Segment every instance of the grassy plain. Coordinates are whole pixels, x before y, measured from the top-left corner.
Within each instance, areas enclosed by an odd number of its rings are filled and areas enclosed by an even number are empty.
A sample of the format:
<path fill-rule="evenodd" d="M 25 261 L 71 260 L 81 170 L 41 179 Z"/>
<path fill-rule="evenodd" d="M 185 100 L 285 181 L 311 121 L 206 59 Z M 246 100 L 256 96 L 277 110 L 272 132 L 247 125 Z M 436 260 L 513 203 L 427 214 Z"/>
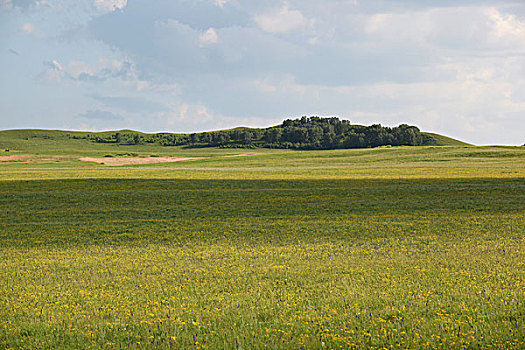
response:
<path fill-rule="evenodd" d="M 525 147 L 414 147 L 302 152 L 279 150 L 186 149 L 146 145 L 124 146 L 89 144 L 82 140 L 63 141 L 35 138 L 27 140 L 0 135 L 0 146 L 16 144 L 8 154 L 29 155 L 36 161 L 0 163 L 0 346 L 4 348 L 46 349 L 53 348 L 159 348 L 294 349 L 341 348 L 446 348 L 455 349 L 525 348 Z M 205 158 L 186 162 L 114 167 L 79 161 L 77 157 L 113 155 L 125 152 Z M 250 152 L 259 155 L 240 157 L 223 156 Z"/>

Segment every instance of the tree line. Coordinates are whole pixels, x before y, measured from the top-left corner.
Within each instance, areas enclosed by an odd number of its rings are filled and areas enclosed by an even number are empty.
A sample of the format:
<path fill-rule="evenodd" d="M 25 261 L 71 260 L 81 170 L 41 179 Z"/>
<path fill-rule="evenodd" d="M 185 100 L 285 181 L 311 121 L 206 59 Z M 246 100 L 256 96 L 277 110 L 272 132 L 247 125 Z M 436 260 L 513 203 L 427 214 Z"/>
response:
<path fill-rule="evenodd" d="M 154 134 L 143 134 L 131 132 L 117 132 L 110 134 L 89 134 L 83 137 L 93 142 L 106 143 L 126 144 L 131 145 L 147 143 L 154 143 L 167 146 L 205 147 L 254 148 L 258 147 L 271 148 L 282 148 L 310 150 L 353 148 L 365 148 L 391 145 L 396 146 L 406 145 L 410 146 L 425 145 L 427 140 L 417 127 L 404 124 L 394 127 L 387 127 L 376 124 L 369 126 L 353 125 L 347 120 L 341 120 L 335 117 L 327 118 L 314 116 L 310 117 L 305 116 L 299 119 L 287 119 L 282 124 L 267 128 L 238 128 L 226 130 L 185 134 L 160 133 Z"/>

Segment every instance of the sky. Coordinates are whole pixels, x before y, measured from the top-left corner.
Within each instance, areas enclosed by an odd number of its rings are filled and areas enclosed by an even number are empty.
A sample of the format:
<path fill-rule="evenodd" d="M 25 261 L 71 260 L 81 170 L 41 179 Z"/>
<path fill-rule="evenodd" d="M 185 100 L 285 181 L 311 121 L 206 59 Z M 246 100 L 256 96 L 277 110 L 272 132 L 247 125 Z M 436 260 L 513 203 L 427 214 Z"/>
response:
<path fill-rule="evenodd" d="M 285 119 L 306 116 L 336 116 L 356 124 L 395 126 L 404 123 L 476 144 L 523 145 L 525 141 L 525 1 L 497 0 L 195 0 L 0 0 L 0 129 L 33 128 L 79 130 L 104 130 L 131 129 L 149 132 L 188 132 L 214 130 L 239 126 L 264 127 L 278 124 Z"/>

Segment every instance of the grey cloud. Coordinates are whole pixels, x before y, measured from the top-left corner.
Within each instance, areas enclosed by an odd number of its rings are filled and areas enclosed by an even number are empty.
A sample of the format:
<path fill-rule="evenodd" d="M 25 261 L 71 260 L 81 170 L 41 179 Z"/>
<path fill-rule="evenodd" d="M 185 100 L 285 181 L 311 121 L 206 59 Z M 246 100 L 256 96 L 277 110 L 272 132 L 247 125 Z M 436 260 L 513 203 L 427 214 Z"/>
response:
<path fill-rule="evenodd" d="M 133 80 L 136 79 L 136 75 L 133 66 L 130 61 L 124 61 L 120 67 L 103 67 L 91 72 L 82 72 L 75 74 L 67 73 L 67 76 L 72 80 L 84 82 L 89 82 L 93 83 L 102 82 L 111 79 Z"/>
<path fill-rule="evenodd" d="M 256 77 L 262 75 L 292 73 L 301 83 L 314 84 L 339 85 L 343 84 L 358 85 L 384 81 L 409 82 L 417 80 L 419 75 L 418 68 L 435 61 L 435 53 L 408 43 L 391 44 L 388 40 L 378 41 L 381 45 L 370 45 L 376 39 L 364 32 L 362 15 L 345 12 L 343 7 L 356 8 L 352 4 L 333 1 L 327 3 L 332 12 L 325 14 L 318 4 L 308 1 L 302 6 L 298 1 L 294 8 L 308 12 L 308 16 L 317 15 L 315 33 L 273 35 L 264 32 L 247 20 L 244 25 L 230 25 L 236 21 L 217 22 L 206 17 L 207 11 L 202 11 L 200 18 L 197 10 L 205 6 L 212 13 L 225 10 L 208 2 L 192 2 L 198 4 L 181 11 L 180 1 L 157 2 L 164 6 L 160 14 L 159 7 L 137 1 L 130 4 L 125 11 L 112 13 L 94 20 L 89 27 L 95 37 L 131 55 L 136 62 L 140 72 L 162 80 L 168 76 L 174 79 L 184 79 L 190 85 L 196 76 L 215 74 L 225 78 L 238 77 Z M 215 27 L 218 37 L 217 44 L 204 48 L 199 46 L 198 36 L 208 27 Z M 243 16 L 263 10 L 260 5 L 250 4 Z M 316 33 L 320 36 L 315 45 L 310 45 L 307 41 Z M 282 4 L 277 2 L 271 6 Z"/>
<path fill-rule="evenodd" d="M 99 77 L 108 79 L 109 78 L 120 78 L 124 80 L 132 79 L 136 78 L 134 73 L 132 64 L 128 61 L 122 64 L 122 67 L 118 68 L 105 68 L 99 71 L 97 74 Z"/>
<path fill-rule="evenodd" d="M 79 117 L 89 119 L 106 120 L 108 121 L 121 120 L 125 119 L 120 115 L 118 115 L 108 111 L 98 110 L 89 110 L 79 115 Z"/>
<path fill-rule="evenodd" d="M 93 74 L 85 73 L 81 73 L 77 76 L 75 77 L 71 77 L 75 80 L 81 81 L 84 82 L 99 82 L 103 81 L 107 79 L 107 77 Z"/>
<path fill-rule="evenodd" d="M 184 1 L 162 0 L 150 0 L 148 1 L 129 1 L 125 10 L 121 14 L 117 13 L 108 14 L 97 19 L 93 22 L 93 26 L 104 25 L 115 21 L 119 22 L 123 17 L 131 19 L 135 21 L 134 23 L 140 27 L 148 26 L 157 21 L 164 21 L 169 19 L 176 20 L 198 30 L 205 30 L 211 27 L 218 28 L 236 26 L 247 26 L 251 21 L 250 14 L 242 7 L 231 2 L 226 3 L 223 7 L 217 6 L 213 0 L 207 1 Z"/>
<path fill-rule="evenodd" d="M 150 21 L 137 20 L 134 16 L 126 17 L 126 12 L 113 15 L 117 20 L 104 23 L 97 20 L 97 25 L 93 27 L 93 35 L 119 49 L 132 55 L 142 73 L 155 76 L 160 80 L 165 79 L 167 74 L 176 79 L 182 77 L 194 79 L 195 75 L 208 74 L 217 74 L 226 76 L 238 76 L 248 74 L 257 74 L 261 71 L 270 71 L 275 72 L 282 71 L 282 66 L 292 67 L 298 59 L 308 54 L 307 50 L 298 45 L 261 31 L 253 27 L 241 27 L 237 26 L 215 29 L 218 36 L 218 44 L 205 47 L 199 46 L 199 37 L 204 31 L 196 29 L 189 25 L 174 19 Z M 142 23 L 136 27 L 135 22 Z M 209 28 L 208 24 L 202 27 Z"/>

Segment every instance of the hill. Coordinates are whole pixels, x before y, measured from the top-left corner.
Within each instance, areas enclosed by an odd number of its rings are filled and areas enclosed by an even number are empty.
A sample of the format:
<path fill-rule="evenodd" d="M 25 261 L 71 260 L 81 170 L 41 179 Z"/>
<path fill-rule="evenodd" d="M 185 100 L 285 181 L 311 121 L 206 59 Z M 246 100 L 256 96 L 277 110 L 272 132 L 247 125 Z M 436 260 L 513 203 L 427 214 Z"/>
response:
<path fill-rule="evenodd" d="M 65 147 L 64 141 L 69 140 L 79 142 L 85 141 L 100 144 L 135 145 L 145 144 L 165 146 L 181 146 L 193 148 L 213 147 L 232 148 L 263 148 L 313 150 L 334 149 L 369 148 L 384 146 L 462 146 L 468 144 L 445 136 L 433 133 L 423 133 L 417 127 L 404 124 L 391 128 L 376 124 L 369 126 L 355 125 L 346 120 L 335 118 L 303 117 L 295 120 L 289 119 L 279 125 L 266 128 L 253 128 L 239 127 L 231 129 L 187 134 L 173 133 L 157 133 L 151 134 L 128 130 L 96 132 L 88 132 L 49 130 L 12 130 L 0 132 L 0 148 L 19 148 L 20 142 L 26 146 L 30 144 L 36 146 L 41 141 L 46 141 L 47 146 L 59 145 Z"/>
<path fill-rule="evenodd" d="M 424 140 L 425 145 L 446 146 L 467 146 L 471 145 L 471 144 L 439 134 L 426 132 L 423 132 L 422 134 L 424 138 L 425 142 Z"/>

